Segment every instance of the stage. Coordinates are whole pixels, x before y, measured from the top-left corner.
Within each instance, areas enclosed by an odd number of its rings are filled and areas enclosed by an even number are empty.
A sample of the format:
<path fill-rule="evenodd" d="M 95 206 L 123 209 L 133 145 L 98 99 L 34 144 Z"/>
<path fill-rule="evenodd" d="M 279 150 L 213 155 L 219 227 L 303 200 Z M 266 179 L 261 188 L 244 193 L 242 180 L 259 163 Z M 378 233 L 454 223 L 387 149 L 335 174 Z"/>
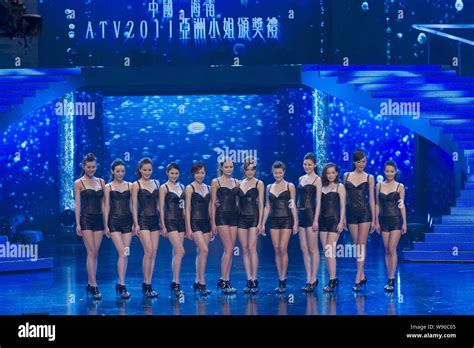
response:
<path fill-rule="evenodd" d="M 259 271 L 260 293 L 256 295 L 245 295 L 242 291 L 246 281 L 242 258 L 235 256 L 231 274 L 232 285 L 238 289 L 237 295 L 222 295 L 215 287 L 220 271 L 221 242 L 217 239 L 211 243 L 207 272 L 207 284 L 212 294 L 205 299 L 193 293 L 195 251 L 193 242 L 186 241 L 186 252 L 181 271 L 181 284 L 186 296 L 181 301 L 171 298 L 169 288 L 171 273 L 170 265 L 171 251 L 168 240 L 161 238 L 153 282 L 154 287 L 159 293 L 158 299 L 144 299 L 141 290 L 142 277 L 141 270 L 142 249 L 137 238 L 133 239 L 126 281 L 127 289 L 132 295 L 129 300 L 117 300 L 114 288 L 116 281 L 116 253 L 110 240 L 104 238 L 99 257 L 98 284 L 103 296 L 99 302 L 86 297 L 85 288 L 87 277 L 84 268 L 85 250 L 79 239 L 74 243 L 59 244 L 49 243 L 54 254 L 54 268 L 50 271 L 37 271 L 29 273 L 0 273 L 0 282 L 9 285 L 0 292 L 0 303 L 6 304 L 0 308 L 0 315 L 42 314 L 57 315 L 283 315 L 471 315 L 474 308 L 465 300 L 474 294 L 474 290 L 470 285 L 474 275 L 474 263 L 421 263 L 399 262 L 395 292 L 390 295 L 383 290 L 386 279 L 383 248 L 380 236 L 372 235 L 369 242 L 366 272 L 368 283 L 365 289 L 359 295 L 352 292 L 355 274 L 355 258 L 338 258 L 339 291 L 334 294 L 323 293 L 321 289 L 328 281 L 323 256 L 318 275 L 320 283 L 314 294 L 305 294 L 299 289 L 304 286 L 305 274 L 297 237 L 292 237 L 290 244 L 288 278 L 288 292 L 284 295 L 276 295 L 273 291 L 277 284 L 277 274 L 272 250 L 265 247 L 259 256 Z M 351 238 L 345 231 L 341 239 Z M 268 244 L 268 237 L 259 244 Z"/>

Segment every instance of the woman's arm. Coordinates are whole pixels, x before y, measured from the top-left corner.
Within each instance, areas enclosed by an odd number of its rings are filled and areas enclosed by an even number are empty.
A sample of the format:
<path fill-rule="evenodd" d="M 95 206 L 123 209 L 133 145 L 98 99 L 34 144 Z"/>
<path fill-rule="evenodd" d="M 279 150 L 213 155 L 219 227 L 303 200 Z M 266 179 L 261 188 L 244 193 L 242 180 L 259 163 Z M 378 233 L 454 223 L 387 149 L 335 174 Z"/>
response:
<path fill-rule="evenodd" d="M 74 184 L 74 190 L 75 210 L 76 228 L 76 232 L 78 236 L 82 236 L 82 233 L 80 225 L 81 204 L 81 196 L 80 198 L 81 190 L 81 185 L 77 179 Z"/>
<path fill-rule="evenodd" d="M 408 231 L 407 230 L 406 209 L 404 203 L 405 193 L 405 189 L 403 184 L 400 184 L 400 200 L 399 205 L 401 212 L 403 221 L 402 230 L 402 234 L 404 234 Z"/>

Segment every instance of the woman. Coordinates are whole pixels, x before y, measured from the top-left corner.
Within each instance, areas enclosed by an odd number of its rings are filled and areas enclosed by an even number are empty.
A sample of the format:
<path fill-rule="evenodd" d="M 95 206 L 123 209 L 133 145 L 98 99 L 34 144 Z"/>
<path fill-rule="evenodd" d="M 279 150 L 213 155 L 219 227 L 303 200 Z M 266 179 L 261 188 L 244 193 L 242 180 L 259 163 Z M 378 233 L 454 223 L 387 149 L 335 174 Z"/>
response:
<path fill-rule="evenodd" d="M 406 212 L 404 202 L 405 192 L 404 185 L 396 181 L 398 178 L 398 170 L 395 162 L 391 161 L 387 161 L 384 166 L 385 181 L 377 185 L 377 193 L 376 216 L 378 217 L 376 227 L 378 233 L 382 232 L 382 236 L 385 249 L 385 258 L 386 266 L 389 277 L 388 281 L 384 288 L 388 292 L 393 292 L 395 284 L 395 274 L 397 266 L 397 247 L 402 234 L 407 233 Z"/>
<path fill-rule="evenodd" d="M 262 226 L 270 216 L 270 230 L 272 242 L 275 252 L 275 257 L 279 278 L 279 286 L 275 288 L 275 292 L 280 294 L 286 292 L 286 275 L 288 264 L 288 254 L 287 249 L 291 233 L 298 234 L 298 219 L 295 201 L 296 192 L 295 191 L 295 185 L 284 180 L 285 168 L 285 164 L 277 160 L 272 167 L 272 172 L 276 182 L 267 186 L 267 199 Z"/>
<path fill-rule="evenodd" d="M 366 245 L 369 231 L 372 233 L 375 229 L 375 209 L 374 186 L 374 177 L 365 172 L 367 162 L 366 153 L 362 150 L 358 149 L 353 154 L 353 171 L 344 174 L 344 183 L 347 194 L 347 224 L 357 251 L 361 253 L 357 257 L 357 271 L 355 284 L 353 288 L 353 292 L 360 292 L 362 285 L 366 285 L 367 279 L 364 272 L 364 268 L 366 253 Z"/>
<path fill-rule="evenodd" d="M 117 297 L 124 299 L 130 298 L 130 293 L 126 291 L 125 280 L 125 276 L 127 267 L 131 241 L 133 236 L 132 232 L 133 228 L 133 220 L 131 212 L 130 187 L 130 183 L 124 181 L 125 171 L 125 163 L 119 159 L 115 159 L 111 165 L 112 181 L 106 185 L 106 188 L 104 193 L 105 203 L 104 223 L 106 236 L 112 240 L 118 254 L 117 268 L 119 280 L 115 288 Z"/>
<path fill-rule="evenodd" d="M 217 285 L 217 289 L 221 289 L 223 294 L 235 294 L 237 290 L 231 286 L 230 279 L 230 272 L 232 264 L 233 251 L 237 235 L 238 218 L 237 203 L 237 197 L 239 186 L 239 182 L 232 177 L 234 165 L 231 159 L 227 158 L 223 158 L 219 163 L 219 170 L 220 176 L 212 180 L 211 187 L 211 221 L 213 233 L 218 233 L 225 249 L 221 261 L 221 277 L 218 281 Z"/>
<path fill-rule="evenodd" d="M 191 184 L 186 187 L 185 196 L 186 194 L 186 234 L 189 239 L 193 239 L 197 247 L 196 266 L 196 279 L 193 286 L 194 292 L 199 291 L 200 296 L 207 296 L 212 292 L 206 289 L 205 273 L 208 253 L 208 249 L 211 236 L 210 213 L 210 191 L 209 186 L 204 183 L 206 173 L 206 169 L 205 165 L 199 162 L 194 162 L 191 168 L 191 174 L 195 180 Z"/>
<path fill-rule="evenodd" d="M 142 268 L 144 279 L 142 286 L 142 291 L 145 297 L 150 298 L 156 298 L 159 294 L 152 289 L 152 281 L 157 251 L 159 243 L 159 181 L 151 179 L 153 171 L 153 165 L 151 159 L 144 158 L 139 161 L 136 173 L 138 180 L 132 184 L 131 192 L 132 204 L 132 210 L 135 232 L 138 236 L 142 245 L 144 252 L 142 263 Z"/>
<path fill-rule="evenodd" d="M 301 290 L 304 292 L 313 292 L 318 284 L 317 274 L 319 266 L 320 260 L 318 241 L 318 218 L 320 213 L 321 195 L 321 180 L 315 172 L 316 166 L 316 156 L 312 153 L 305 154 L 303 165 L 306 174 L 299 178 L 298 192 L 299 192 L 298 208 L 299 218 L 299 238 L 307 277 L 305 286 Z"/>
<path fill-rule="evenodd" d="M 254 158 L 247 158 L 242 166 L 245 177 L 241 182 L 239 187 L 238 194 L 239 219 L 238 224 L 238 236 L 242 248 L 244 265 L 247 277 L 247 281 L 246 286 L 243 291 L 246 294 L 250 293 L 254 294 L 258 293 L 259 289 L 257 274 L 258 265 L 257 244 L 258 235 L 265 233 L 262 223 L 263 216 L 264 192 L 264 183 L 255 177 L 256 169 L 256 162 Z"/>
<path fill-rule="evenodd" d="M 103 197 L 104 195 L 104 187 L 105 183 L 103 179 L 97 178 L 95 176 L 97 165 L 96 159 L 91 152 L 82 160 L 82 173 L 80 178 L 74 182 L 75 211 L 76 225 L 76 232 L 78 236 L 82 237 L 87 253 L 86 267 L 88 275 L 88 283 L 86 287 L 86 293 L 92 295 L 95 300 L 101 300 L 101 294 L 97 285 L 96 279 L 98 252 L 101 244 L 104 231 L 103 219 L 104 203 Z"/>
<path fill-rule="evenodd" d="M 168 181 L 160 187 L 160 205 L 159 205 L 162 230 L 162 236 L 169 239 L 173 249 L 172 269 L 173 275 L 173 280 L 170 285 L 171 294 L 178 298 L 182 297 L 184 294 L 180 287 L 180 273 L 181 265 L 185 252 L 184 248 L 185 226 L 184 213 L 185 203 L 184 186 L 178 182 L 180 169 L 177 163 L 173 162 L 166 167 L 166 172 L 168 177 Z"/>
<path fill-rule="evenodd" d="M 323 288 L 323 292 L 333 292 L 338 286 L 339 282 L 336 273 L 336 246 L 340 235 L 344 228 L 345 204 L 346 192 L 344 186 L 338 181 L 339 171 L 334 163 L 327 163 L 323 169 L 322 178 L 322 187 L 321 208 L 319 220 L 319 226 L 321 241 L 324 251 L 329 277 L 329 284 Z"/>

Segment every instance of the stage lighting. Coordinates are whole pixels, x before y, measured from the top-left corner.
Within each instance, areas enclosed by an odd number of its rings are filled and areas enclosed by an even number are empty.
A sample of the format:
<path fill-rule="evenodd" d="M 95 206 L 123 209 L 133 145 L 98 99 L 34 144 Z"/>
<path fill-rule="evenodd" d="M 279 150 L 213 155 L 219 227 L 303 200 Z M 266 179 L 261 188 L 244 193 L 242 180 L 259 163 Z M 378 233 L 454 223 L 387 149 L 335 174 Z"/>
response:
<path fill-rule="evenodd" d="M 60 214 L 59 219 L 60 223 L 64 226 L 70 226 L 74 224 L 75 222 L 75 215 L 74 211 L 70 209 L 66 209 Z"/>
<path fill-rule="evenodd" d="M 7 37 L 11 39 L 16 38 L 23 38 L 37 36 L 41 32 L 42 26 L 42 16 L 35 14 L 26 14 L 26 8 L 24 5 L 22 0 L 3 0 L 0 4 L 0 37 Z"/>

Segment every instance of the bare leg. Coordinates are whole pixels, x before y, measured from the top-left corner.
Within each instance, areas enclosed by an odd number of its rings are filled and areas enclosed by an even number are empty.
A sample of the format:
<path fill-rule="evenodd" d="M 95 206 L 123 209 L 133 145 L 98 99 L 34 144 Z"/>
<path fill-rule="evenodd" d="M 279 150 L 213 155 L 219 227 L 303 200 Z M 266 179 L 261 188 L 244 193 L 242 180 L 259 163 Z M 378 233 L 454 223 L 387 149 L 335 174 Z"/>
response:
<path fill-rule="evenodd" d="M 238 235 L 240 244 L 242 249 L 244 266 L 247 278 L 247 280 L 252 280 L 251 270 L 249 245 L 248 236 L 249 233 L 247 229 L 240 229 L 239 227 L 238 231 Z"/>
<path fill-rule="evenodd" d="M 382 232 L 382 237 L 385 250 L 385 261 L 387 272 L 390 278 L 390 276 L 392 268 L 392 263 L 391 265 L 392 260 L 391 258 L 389 245 L 390 233 L 388 232 Z"/>
<path fill-rule="evenodd" d="M 235 245 L 237 237 L 238 231 L 237 226 L 233 226 L 228 229 L 230 229 L 230 233 L 232 240 L 232 252 L 233 253 L 233 249 Z M 233 258 L 233 254 L 232 254 L 231 254 L 230 262 L 229 262 L 227 271 L 226 276 L 227 279 L 225 280 L 229 280 L 230 278 L 230 274 Z"/>
<path fill-rule="evenodd" d="M 146 230 L 142 230 L 139 234 L 139 238 L 143 248 L 144 253 L 142 261 L 143 281 L 144 283 L 149 284 L 151 283 L 151 268 L 152 258 L 153 250 L 152 252 L 153 247 L 151 239 L 151 235 L 150 231 Z"/>
<path fill-rule="evenodd" d="M 309 281 L 310 283 L 314 283 L 316 280 L 320 262 L 320 257 L 318 241 L 318 232 L 313 232 L 312 228 L 307 228 L 305 232 L 306 236 L 311 264 L 311 271 Z"/>
<path fill-rule="evenodd" d="M 88 284 L 93 286 L 97 286 L 96 279 L 96 263 L 98 252 L 98 248 L 95 243 L 93 232 L 89 230 L 83 230 L 83 240 L 87 253 L 86 265 L 86 269 L 88 274 Z"/>
<path fill-rule="evenodd" d="M 397 248 L 399 241 L 401 237 L 401 231 L 399 230 L 395 230 L 397 231 L 392 231 L 388 233 L 390 234 L 389 241 L 389 247 L 391 258 L 391 269 L 389 272 L 389 278 L 393 279 L 395 276 L 396 271 L 397 267 L 398 258 L 397 253 Z"/>
<path fill-rule="evenodd" d="M 329 276 L 330 280 L 336 278 L 336 250 L 334 250 L 333 246 L 336 245 L 340 235 L 339 233 L 328 232 L 327 235 L 326 242 L 326 246 L 330 245 L 331 251 L 328 255 L 327 260 L 327 264 Z"/>
<path fill-rule="evenodd" d="M 221 261 L 221 279 L 228 281 L 227 275 L 227 271 L 233 255 L 233 248 L 234 246 L 229 226 L 227 225 L 223 225 L 217 227 L 219 235 L 224 247 L 224 252 Z"/>
<path fill-rule="evenodd" d="M 257 277 L 258 264 L 257 243 L 258 239 L 257 230 L 256 228 L 250 228 L 249 231 L 249 237 L 248 239 L 250 256 L 251 272 L 251 279 L 256 281 Z"/>
<path fill-rule="evenodd" d="M 131 242 L 132 233 L 123 234 L 119 232 L 115 232 L 111 234 L 111 238 L 113 242 L 118 254 L 117 269 L 119 281 L 119 284 L 125 285 L 125 277 L 128 261 L 128 252 Z"/>
<path fill-rule="evenodd" d="M 210 235 L 209 233 L 196 232 L 192 234 L 198 249 L 197 264 L 197 271 L 198 273 L 196 277 L 196 281 L 203 285 L 206 285 L 205 278 L 205 272 L 207 260 Z"/>
<path fill-rule="evenodd" d="M 153 283 L 152 282 L 155 265 L 156 257 L 159 244 L 159 240 L 160 236 L 159 231 L 152 231 L 150 236 L 152 245 L 152 250 L 150 268 L 149 280 L 149 284 Z"/>
<path fill-rule="evenodd" d="M 182 260 L 185 254 L 185 250 L 183 245 L 184 243 L 184 233 L 179 233 L 176 231 L 168 233 L 168 238 L 173 247 L 172 271 L 173 273 L 173 281 L 180 285 L 180 271 Z"/>
<path fill-rule="evenodd" d="M 289 240 L 291 236 L 291 230 L 289 229 L 283 229 L 281 230 L 280 231 L 280 244 L 279 242 L 281 261 L 281 279 L 279 280 L 284 280 L 286 279 L 286 275 L 288 264 L 288 253 L 287 251 Z"/>
<path fill-rule="evenodd" d="M 270 229 L 270 233 L 275 253 L 275 261 L 277 268 L 279 278 L 281 281 L 282 267 L 281 263 L 280 244 L 280 230 L 278 229 Z"/>
<path fill-rule="evenodd" d="M 304 264 L 306 272 L 306 283 L 310 283 L 311 281 L 311 258 L 309 253 L 309 249 L 307 240 L 307 236 L 305 232 L 305 228 L 301 227 L 299 227 L 299 231 L 298 236 L 299 234 L 300 247 L 302 252 Z"/>

